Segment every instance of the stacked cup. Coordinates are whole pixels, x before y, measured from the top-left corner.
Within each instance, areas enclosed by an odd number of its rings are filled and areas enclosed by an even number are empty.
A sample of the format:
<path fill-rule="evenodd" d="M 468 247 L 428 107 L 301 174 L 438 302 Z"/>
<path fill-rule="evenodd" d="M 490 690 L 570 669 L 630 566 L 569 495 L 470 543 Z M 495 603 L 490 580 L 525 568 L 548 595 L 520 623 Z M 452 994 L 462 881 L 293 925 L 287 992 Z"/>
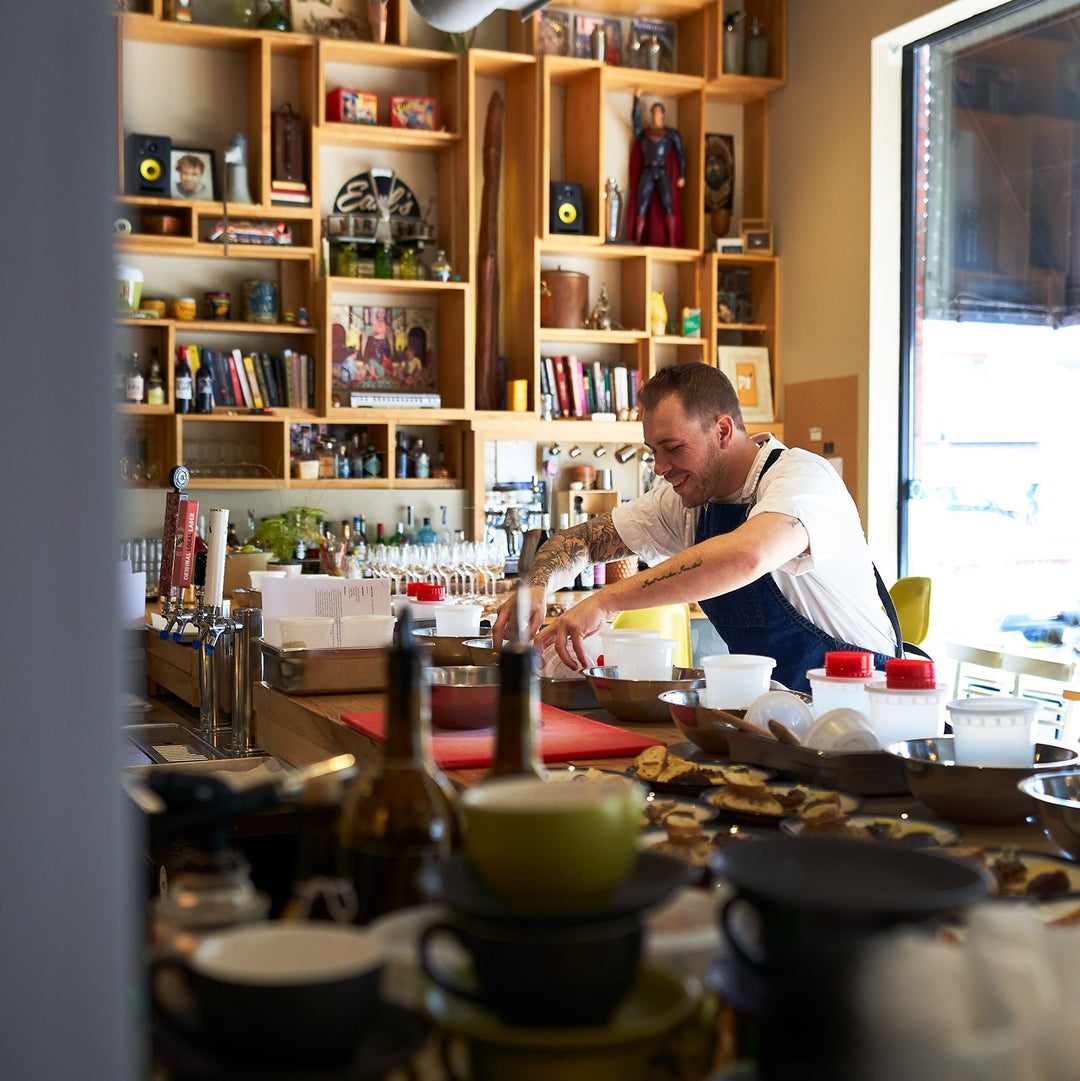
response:
<path fill-rule="evenodd" d="M 705 673 L 706 685 L 705 692 L 706 704 L 709 708 L 728 710 L 746 710 L 752 702 L 770 689 L 771 674 L 776 664 L 775 659 L 763 656 L 742 654 L 722 654 L 702 658 L 701 665 Z"/>
<path fill-rule="evenodd" d="M 916 738 L 938 736 L 944 733 L 946 684 L 935 682 L 934 665 L 930 660 L 892 659 L 885 662 L 885 682 L 872 682 L 866 686 L 870 699 L 870 725 L 881 744 Z"/>

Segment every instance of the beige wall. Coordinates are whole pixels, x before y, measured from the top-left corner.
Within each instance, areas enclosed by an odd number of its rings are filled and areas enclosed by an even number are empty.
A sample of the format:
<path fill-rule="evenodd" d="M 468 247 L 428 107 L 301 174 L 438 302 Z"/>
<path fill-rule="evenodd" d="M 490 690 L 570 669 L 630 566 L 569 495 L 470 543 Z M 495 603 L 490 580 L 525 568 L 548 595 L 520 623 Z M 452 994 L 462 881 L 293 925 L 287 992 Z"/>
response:
<path fill-rule="evenodd" d="M 770 98 L 769 167 L 769 214 L 774 219 L 782 282 L 780 353 L 784 384 L 853 374 L 860 378 L 859 434 L 859 506 L 866 520 L 868 361 L 869 321 L 871 39 L 944 5 L 938 0 L 788 0 L 788 77 L 786 86 Z"/>

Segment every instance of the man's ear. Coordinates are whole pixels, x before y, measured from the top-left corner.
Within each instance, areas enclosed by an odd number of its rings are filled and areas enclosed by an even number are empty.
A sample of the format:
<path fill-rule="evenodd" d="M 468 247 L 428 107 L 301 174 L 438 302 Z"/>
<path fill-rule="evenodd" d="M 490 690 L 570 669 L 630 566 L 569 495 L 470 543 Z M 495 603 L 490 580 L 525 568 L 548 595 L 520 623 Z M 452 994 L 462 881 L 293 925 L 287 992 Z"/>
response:
<path fill-rule="evenodd" d="M 713 431 L 717 440 L 718 446 L 722 449 L 726 448 L 731 444 L 735 429 L 734 420 L 728 415 L 722 414 L 717 416 L 713 422 Z"/>

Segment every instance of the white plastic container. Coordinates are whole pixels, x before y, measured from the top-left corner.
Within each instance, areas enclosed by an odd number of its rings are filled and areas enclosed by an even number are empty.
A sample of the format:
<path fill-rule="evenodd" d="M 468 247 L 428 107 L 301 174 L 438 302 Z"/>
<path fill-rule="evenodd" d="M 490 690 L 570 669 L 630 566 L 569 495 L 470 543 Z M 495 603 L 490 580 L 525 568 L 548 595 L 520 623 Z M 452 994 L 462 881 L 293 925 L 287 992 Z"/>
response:
<path fill-rule="evenodd" d="M 675 640 L 649 636 L 622 640 L 618 645 L 619 654 L 618 677 L 622 679 L 645 680 L 671 680 L 673 657 L 676 644 Z"/>
<path fill-rule="evenodd" d="M 331 648 L 334 628 L 334 617 L 303 615 L 282 617 L 278 620 L 282 648 L 291 649 L 316 649 Z"/>
<path fill-rule="evenodd" d="M 958 765 L 979 766 L 1026 766 L 1034 763 L 1038 703 L 1032 700 L 1007 696 L 978 696 L 950 701 L 946 706 L 953 731 L 955 760 Z"/>
<path fill-rule="evenodd" d="M 440 636 L 455 637 L 475 637 L 479 636 L 480 622 L 483 609 L 481 605 L 448 603 L 436 607 L 434 616 L 436 634 Z"/>
<path fill-rule="evenodd" d="M 365 614 L 343 615 L 340 620 L 341 630 L 341 645 L 345 648 L 376 648 L 388 646 L 392 643 L 394 627 L 397 619 L 393 616 Z"/>
<path fill-rule="evenodd" d="M 939 736 L 944 734 L 946 714 L 945 701 L 949 689 L 946 684 L 934 682 L 934 667 L 932 661 L 897 659 L 886 662 L 886 681 L 871 682 L 867 686 L 870 702 L 870 726 L 882 746 L 901 740 Z"/>
<path fill-rule="evenodd" d="M 701 666 L 705 673 L 707 705 L 711 708 L 726 709 L 746 709 L 757 698 L 770 689 L 771 675 L 776 663 L 775 659 L 756 655 L 734 654 L 722 654 L 702 658 Z"/>
<path fill-rule="evenodd" d="M 606 625 L 599 632 L 604 666 L 620 668 L 621 664 L 621 656 L 620 647 L 623 642 L 645 639 L 658 639 L 660 635 L 658 630 L 645 628 L 637 628 L 617 629 Z"/>
<path fill-rule="evenodd" d="M 262 582 L 267 579 L 284 578 L 287 576 L 285 571 L 281 570 L 276 571 L 264 570 L 253 570 L 248 572 L 251 589 L 261 591 L 262 587 Z"/>
<path fill-rule="evenodd" d="M 808 670 L 807 676 L 811 689 L 812 703 L 811 708 L 815 718 L 835 709 L 853 709 L 869 719 L 870 709 L 870 698 L 866 688 L 873 675 L 872 654 L 836 651 L 825 654 L 825 667 Z"/>
<path fill-rule="evenodd" d="M 767 728 L 769 719 L 776 720 L 805 742 L 805 736 L 815 721 L 810 707 L 797 695 L 789 691 L 769 691 L 755 699 L 746 710 L 745 721 L 761 728 Z"/>

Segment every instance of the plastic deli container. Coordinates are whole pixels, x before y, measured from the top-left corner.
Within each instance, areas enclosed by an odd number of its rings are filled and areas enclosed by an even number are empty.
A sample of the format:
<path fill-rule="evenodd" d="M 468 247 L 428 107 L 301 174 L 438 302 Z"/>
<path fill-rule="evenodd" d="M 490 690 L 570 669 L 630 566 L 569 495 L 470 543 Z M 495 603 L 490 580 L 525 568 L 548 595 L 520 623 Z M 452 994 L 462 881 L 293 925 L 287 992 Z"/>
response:
<path fill-rule="evenodd" d="M 870 726 L 882 745 L 901 740 L 938 736 L 944 734 L 945 718 L 945 700 L 949 689 L 946 684 L 935 682 L 933 661 L 927 660 L 894 659 L 886 661 L 884 682 L 872 682 L 866 685 L 870 701 Z"/>
<path fill-rule="evenodd" d="M 770 688 L 771 675 L 776 663 L 775 658 L 744 654 L 720 654 L 701 659 L 701 666 L 705 673 L 707 705 L 711 708 L 728 709 L 747 709 L 755 699 L 766 693 Z"/>
<path fill-rule="evenodd" d="M 1033 764 L 1035 752 L 1037 701 L 1007 696 L 978 696 L 951 701 L 946 705 L 953 730 L 956 764 L 974 766 L 1024 766 Z"/>
<path fill-rule="evenodd" d="M 874 676 L 873 655 L 867 652 L 845 651 L 832 651 L 825 654 L 825 667 L 808 670 L 807 676 L 811 689 L 812 703 L 811 708 L 815 718 L 835 709 L 850 709 L 858 711 L 868 718 L 870 713 L 870 699 L 866 686 Z"/>
<path fill-rule="evenodd" d="M 436 609 L 446 604 L 446 585 L 437 583 L 411 582 L 407 584 L 407 591 L 405 595 L 398 594 L 391 597 L 391 608 L 394 616 L 399 617 L 404 607 L 408 605 L 414 621 L 425 621 L 429 623 L 434 620 Z"/>

